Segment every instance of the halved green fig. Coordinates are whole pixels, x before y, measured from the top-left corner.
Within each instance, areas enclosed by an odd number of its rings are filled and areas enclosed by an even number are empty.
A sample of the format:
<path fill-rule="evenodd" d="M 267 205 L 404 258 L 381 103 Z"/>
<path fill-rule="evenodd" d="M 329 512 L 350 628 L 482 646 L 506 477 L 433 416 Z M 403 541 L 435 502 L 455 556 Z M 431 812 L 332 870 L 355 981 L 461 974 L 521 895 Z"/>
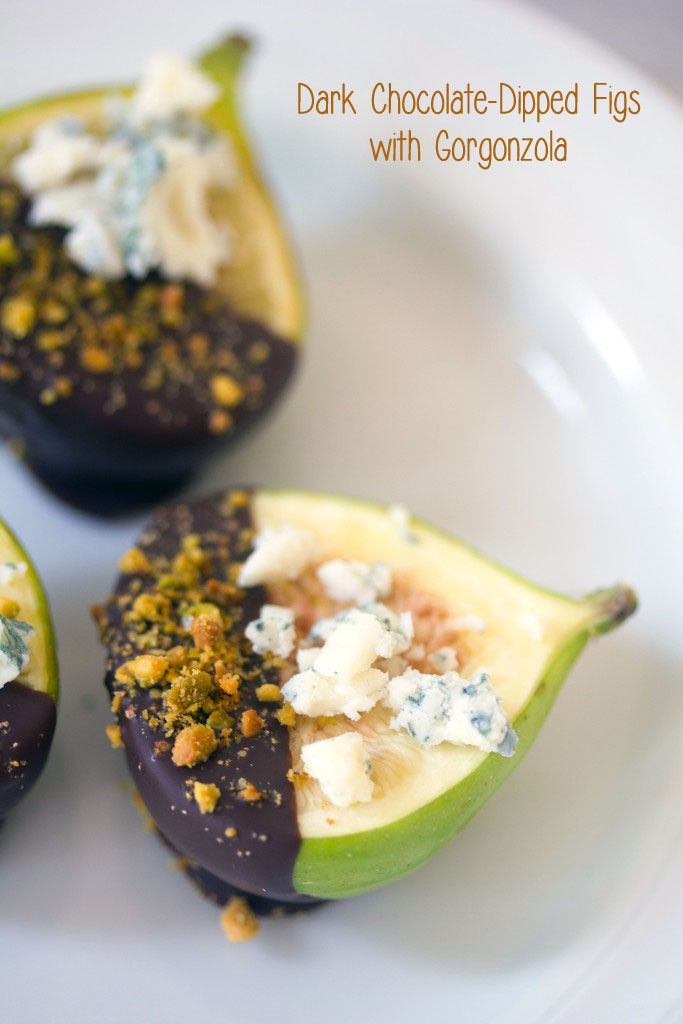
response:
<path fill-rule="evenodd" d="M 198 502 L 162 508 L 120 565 L 122 572 L 111 598 L 97 615 L 109 656 L 106 679 L 117 718 L 112 739 L 124 746 L 136 786 L 164 838 L 189 861 L 190 872 L 215 898 L 225 899 L 234 888 L 257 898 L 293 903 L 349 897 L 389 883 L 418 867 L 461 829 L 514 768 L 533 741 L 573 661 L 591 637 L 615 627 L 636 609 L 632 589 L 620 585 L 577 600 L 548 592 L 503 569 L 428 524 L 376 505 L 303 492 L 255 490 L 227 492 Z M 425 710 L 435 694 L 454 701 L 429 712 Z"/>
<path fill-rule="evenodd" d="M 295 261 L 281 221 L 258 170 L 238 113 L 238 78 L 250 45 L 243 37 L 231 36 L 200 58 L 197 67 L 218 94 L 217 100 L 178 132 L 201 134 L 229 146 L 230 176 L 209 188 L 209 222 L 229 238 L 229 256 L 216 267 L 214 281 L 204 285 L 178 271 L 161 275 L 154 269 L 109 280 L 78 267 L 65 247 L 66 228 L 31 221 L 43 194 L 27 195 L 16 176 L 17 158 L 25 153 L 37 129 L 58 120 L 100 138 L 115 99 L 130 103 L 132 87 L 89 90 L 46 98 L 0 113 L 0 431 L 13 439 L 39 477 L 68 501 L 104 514 L 144 503 L 178 486 L 210 456 L 224 449 L 274 406 L 295 369 L 303 326 L 303 305 Z M 173 211 L 180 255 L 206 240 L 207 223 L 194 227 L 192 197 L 182 196 L 182 176 L 175 182 L 177 196 L 168 184 L 163 209 Z M 206 142 L 202 136 L 196 145 L 199 155 Z M 184 134 L 178 145 L 190 145 Z"/>
<path fill-rule="evenodd" d="M 0 520 L 0 822 L 15 807 L 31 788 L 42 771 L 48 756 L 54 732 L 58 694 L 58 672 L 54 636 L 48 604 L 40 579 L 28 555 L 10 529 Z"/>

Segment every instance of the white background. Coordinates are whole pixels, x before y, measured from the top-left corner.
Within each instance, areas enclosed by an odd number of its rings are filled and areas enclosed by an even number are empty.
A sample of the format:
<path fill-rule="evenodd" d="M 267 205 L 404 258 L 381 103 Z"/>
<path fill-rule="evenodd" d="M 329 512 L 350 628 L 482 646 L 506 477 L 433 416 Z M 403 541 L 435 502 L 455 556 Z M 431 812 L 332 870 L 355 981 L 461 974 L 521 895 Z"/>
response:
<path fill-rule="evenodd" d="M 563 20 L 580 28 L 590 36 L 600 40 L 621 55 L 628 57 L 679 94 L 683 92 L 683 64 L 680 57 L 683 46 L 683 7 L 678 0 L 528 0 L 531 6 L 551 13 Z"/>

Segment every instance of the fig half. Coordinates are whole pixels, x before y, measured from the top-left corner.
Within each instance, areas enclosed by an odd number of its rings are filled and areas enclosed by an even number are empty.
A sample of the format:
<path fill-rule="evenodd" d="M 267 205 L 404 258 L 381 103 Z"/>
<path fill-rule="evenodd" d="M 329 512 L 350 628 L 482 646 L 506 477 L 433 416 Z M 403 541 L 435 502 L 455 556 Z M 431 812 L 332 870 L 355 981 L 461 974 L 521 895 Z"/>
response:
<path fill-rule="evenodd" d="M 233 35 L 199 59 L 198 68 L 219 91 L 218 100 L 196 119 L 200 127 L 228 144 L 233 181 L 210 190 L 210 219 L 228 232 L 232 254 L 210 286 L 148 272 L 145 276 L 107 280 L 79 269 L 66 252 L 64 228 L 33 224 L 31 199 L 13 178 L 13 167 L 36 130 L 55 119 L 71 119 L 98 137 L 113 100 L 130 98 L 131 88 L 98 89 L 47 98 L 0 113 L 0 432 L 16 441 L 30 467 L 56 492 L 73 503 L 104 515 L 149 502 L 179 486 L 204 460 L 227 447 L 271 408 L 288 383 L 296 364 L 303 323 L 301 290 L 291 248 L 271 197 L 259 173 L 238 114 L 237 80 L 250 44 Z"/>
<path fill-rule="evenodd" d="M 511 772 L 533 741 L 571 665 L 590 638 L 615 627 L 636 609 L 633 590 L 621 585 L 576 600 L 546 591 L 503 569 L 434 527 L 378 505 L 303 492 L 255 490 L 228 492 L 193 503 L 162 508 L 121 563 L 122 574 L 98 618 L 108 655 L 106 681 L 135 784 L 164 838 L 185 857 L 205 888 L 226 896 L 232 886 L 252 896 L 294 904 L 352 896 L 389 883 L 418 867 L 460 830 Z M 481 685 L 490 710 L 475 716 L 482 743 L 422 736 L 408 721 L 407 731 L 372 687 L 385 685 L 392 672 L 434 687 L 456 687 L 461 696 Z M 318 690 L 304 711 L 296 709 L 301 670 L 327 651 L 315 666 L 344 691 L 343 703 L 325 708 Z M 373 615 L 389 623 L 375 667 L 365 671 L 355 635 L 340 643 L 350 622 L 369 624 Z M 310 745 L 341 738 L 345 753 L 334 762 L 338 778 L 311 775 Z M 370 779 L 350 779 L 361 742 Z M 334 678 L 335 667 L 346 660 L 353 680 Z M 504 726 L 492 744 L 491 716 Z M 402 638 L 398 665 L 390 638 Z M 486 668 L 496 693 L 481 679 Z"/>
<path fill-rule="evenodd" d="M 47 760 L 54 732 L 59 685 L 55 643 L 48 603 L 39 577 L 28 555 L 10 529 L 0 520 L 0 806 L 0 822 L 21 801 L 39 777 Z"/>

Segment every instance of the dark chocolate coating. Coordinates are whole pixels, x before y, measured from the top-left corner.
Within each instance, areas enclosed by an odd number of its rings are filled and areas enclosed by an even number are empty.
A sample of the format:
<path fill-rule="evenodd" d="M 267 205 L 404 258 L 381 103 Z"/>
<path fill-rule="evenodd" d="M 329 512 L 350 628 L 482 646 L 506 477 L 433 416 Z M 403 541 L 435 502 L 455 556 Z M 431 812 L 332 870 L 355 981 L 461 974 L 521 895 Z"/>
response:
<path fill-rule="evenodd" d="M 259 323 L 236 318 L 226 306 L 223 322 L 216 316 L 209 329 L 216 346 L 226 347 L 240 357 L 254 341 L 267 340 L 272 352 L 264 373 L 264 388 L 258 408 L 234 410 L 235 429 L 230 434 L 212 435 L 207 428 L 209 403 L 191 387 L 165 388 L 153 398 L 170 411 L 166 421 L 145 412 L 151 395 L 141 388 L 144 370 L 126 370 L 116 374 L 87 374 L 77 367 L 75 350 L 65 350 L 65 363 L 58 374 L 45 367 L 45 356 L 26 343 L 16 347 L 17 361 L 26 372 L 15 382 L 0 382 L 1 418 L 3 433 L 23 439 L 29 460 L 39 470 L 43 465 L 52 476 L 113 478 L 144 483 L 192 473 L 205 458 L 220 450 L 257 419 L 280 395 L 293 369 L 296 352 L 294 346 L 277 338 Z M 39 394 L 58 375 L 72 375 L 84 383 L 69 398 L 47 406 L 39 404 Z M 120 386 L 127 395 L 127 405 L 108 412 L 111 390 Z"/>
<path fill-rule="evenodd" d="M 48 695 L 17 681 L 5 684 L 0 690 L 0 821 L 15 807 L 31 788 L 43 769 L 51 746 L 56 720 L 56 708 L 53 699 Z"/>
<path fill-rule="evenodd" d="M 206 899 L 220 907 L 225 906 L 235 896 L 245 898 L 254 912 L 260 916 L 281 916 L 314 909 L 329 901 L 312 899 L 306 903 L 295 903 L 253 895 L 245 892 L 217 877 L 195 863 L 184 858 L 178 866 L 201 895 Z M 164 837 L 159 834 L 166 847 L 177 853 Z"/>
<path fill-rule="evenodd" d="M 169 750 L 155 754 L 155 744 L 164 738 L 163 728 L 153 728 L 141 713 L 148 708 L 152 713 L 158 703 L 145 689 L 123 699 L 118 716 L 121 732 L 134 782 L 158 828 L 170 845 L 200 868 L 243 893 L 289 903 L 310 903 L 311 899 L 293 890 L 293 870 L 300 844 L 294 788 L 286 777 L 291 765 L 288 731 L 274 716 L 275 706 L 257 702 L 253 685 L 243 685 L 239 712 L 252 706 L 266 721 L 266 728 L 256 736 L 233 743 L 193 768 L 175 766 Z M 240 531 L 252 525 L 249 505 L 228 514 L 220 511 L 226 496 L 221 494 L 192 504 L 169 506 L 159 510 L 137 544 L 150 557 L 173 556 L 186 533 L 200 533 L 203 549 L 211 553 L 220 540 L 232 552 L 228 561 L 244 557 L 235 555 Z M 115 669 L 139 652 L 132 645 L 115 600 L 109 604 L 107 638 L 110 654 L 105 684 L 113 692 Z M 222 794 L 214 813 L 202 815 L 192 796 L 192 781 L 217 784 Z M 267 596 L 262 588 L 246 590 L 240 632 L 244 624 L 256 617 Z M 236 795 L 240 778 L 252 783 L 267 797 L 258 803 L 246 803 Z M 266 669 L 260 656 L 252 655 L 253 663 L 260 665 L 260 682 L 278 683 L 277 671 Z M 130 592 L 131 576 L 122 576 L 116 585 L 115 596 Z M 227 828 L 238 830 L 232 839 L 224 834 Z M 220 575 L 220 567 L 213 566 L 212 575 Z"/>
<path fill-rule="evenodd" d="M 298 348 L 257 321 L 238 316 L 218 292 L 210 292 L 193 284 L 183 284 L 182 321 L 165 323 L 161 313 L 150 315 L 156 335 L 138 347 L 139 365 L 127 365 L 119 342 L 103 343 L 100 334 L 119 318 L 129 317 L 144 288 L 164 289 L 169 284 L 153 276 L 106 283 L 106 308 L 101 310 L 102 296 L 88 296 L 84 289 L 92 279 L 71 264 L 62 247 L 63 231 L 55 228 L 35 228 L 27 224 L 28 202 L 23 199 L 14 213 L 0 212 L 0 235 L 12 238 L 20 259 L 15 263 L 0 266 L 0 301 L 14 295 L 35 296 L 38 315 L 24 337 L 17 337 L 0 319 L 0 435 L 20 441 L 26 461 L 47 486 L 69 502 L 98 513 L 124 510 L 157 500 L 160 489 L 176 487 L 196 472 L 201 463 L 228 446 L 274 405 L 292 375 Z M 243 388 L 245 399 L 225 411 L 231 420 L 228 429 L 211 428 L 211 414 L 220 408 L 212 398 L 211 379 L 218 373 L 228 373 Z M 100 340 L 96 344 L 116 356 L 112 372 L 91 372 L 82 365 L 84 339 L 92 335 Z M 72 295 L 69 320 L 54 326 L 42 319 L 40 313 L 51 302 L 61 302 L 64 295 Z M 49 272 L 39 276 L 31 269 L 41 242 L 52 255 Z M 41 348 L 41 338 L 62 331 L 71 332 L 69 343 L 54 349 Z M 194 359 L 189 345 L 198 335 L 209 340 L 206 358 Z M 51 400 L 46 398 L 60 381 L 69 381 L 70 394 Z M 0 189 L 15 194 L 17 188 L 0 177 Z M 255 346 L 263 351 L 257 361 L 252 355 Z"/>
<path fill-rule="evenodd" d="M 148 481 L 83 476 L 59 475 L 42 465 L 34 465 L 25 459 L 26 463 L 41 484 L 57 498 L 67 504 L 91 515 L 111 520 L 128 515 L 165 501 L 189 483 L 193 474 Z"/>

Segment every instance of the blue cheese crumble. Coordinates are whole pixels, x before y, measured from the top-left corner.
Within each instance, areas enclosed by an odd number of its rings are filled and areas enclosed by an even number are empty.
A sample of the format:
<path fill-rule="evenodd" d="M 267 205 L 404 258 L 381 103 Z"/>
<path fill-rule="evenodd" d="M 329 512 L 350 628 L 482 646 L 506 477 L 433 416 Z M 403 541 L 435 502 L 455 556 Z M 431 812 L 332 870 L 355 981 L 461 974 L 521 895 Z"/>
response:
<path fill-rule="evenodd" d="M 365 605 L 376 601 L 381 597 L 388 596 L 392 588 L 392 575 L 389 566 L 384 562 L 366 563 L 362 561 L 334 559 L 324 563 L 317 569 L 317 574 L 328 597 L 333 600 L 343 604 Z"/>
<path fill-rule="evenodd" d="M 339 624 L 353 617 L 356 612 L 368 613 L 375 616 L 383 627 L 383 640 L 380 644 L 382 651 L 391 650 L 389 654 L 379 653 L 378 656 L 388 658 L 405 651 L 410 647 L 414 633 L 412 612 L 396 613 L 382 603 L 372 603 L 356 609 L 348 609 L 341 612 L 336 616 L 319 619 L 312 626 L 308 635 L 308 641 L 315 643 L 321 643 L 327 641 Z"/>
<path fill-rule="evenodd" d="M 376 616 L 368 612 L 354 609 L 341 618 L 325 642 L 314 664 L 315 670 L 323 675 L 336 676 L 345 680 L 369 668 L 378 656 L 377 648 L 386 630 Z"/>
<path fill-rule="evenodd" d="M 360 608 L 347 609 L 334 618 L 318 621 L 309 637 L 324 641 L 321 647 L 301 647 L 297 652 L 298 672 L 283 686 L 283 695 L 297 713 L 310 717 L 342 715 L 357 721 L 361 713 L 371 710 L 384 695 L 389 678 L 387 669 L 398 655 L 409 647 L 414 632 L 411 613 L 397 614 L 379 603 Z M 378 659 L 382 659 L 382 668 L 373 665 Z"/>
<path fill-rule="evenodd" d="M 347 807 L 353 804 L 371 801 L 375 784 L 371 777 L 372 765 L 366 751 L 362 737 L 356 732 L 349 732 L 327 739 L 320 740 L 302 747 L 301 756 L 305 770 L 313 778 L 317 780 L 324 795 L 333 805 L 340 807 Z"/>
<path fill-rule="evenodd" d="M 381 604 L 373 604 L 360 608 L 351 609 L 337 616 L 333 626 L 324 641 L 322 649 L 314 664 L 315 670 L 324 675 L 348 678 L 370 667 L 377 658 L 389 659 L 409 649 L 413 634 L 412 614 L 408 612 L 398 615 Z"/>
<path fill-rule="evenodd" d="M 168 119 L 178 115 L 199 115 L 218 99 L 219 90 L 217 85 L 183 57 L 169 54 L 156 54 L 149 60 L 147 70 L 133 100 L 132 111 L 135 121 L 143 124 L 150 121 Z"/>
<path fill-rule="evenodd" d="M 294 675 L 282 688 L 282 693 L 285 699 L 297 713 L 308 717 L 331 716 L 342 715 L 356 722 L 362 713 L 369 711 L 376 705 L 385 692 L 389 677 L 386 672 L 374 668 L 370 668 L 343 679 L 333 676 L 326 676 L 313 669 L 308 669 Z"/>
<path fill-rule="evenodd" d="M 330 636 L 338 624 L 346 616 L 347 612 L 341 612 L 338 616 L 321 618 L 313 623 L 308 634 L 307 641 L 312 644 L 318 645 L 324 643 Z"/>
<path fill-rule="evenodd" d="M 214 133 L 198 118 L 218 97 L 218 87 L 192 64 L 180 57 L 166 56 L 154 58 L 130 101 L 120 97 L 106 106 L 103 134 L 92 133 L 82 119 L 71 117 L 49 120 L 38 127 L 28 148 L 13 161 L 12 171 L 20 187 L 33 198 L 29 219 L 34 225 L 57 225 L 67 229 L 64 245 L 72 261 L 86 271 L 113 280 L 129 274 L 141 279 L 154 270 L 169 278 L 188 279 L 206 287 L 214 284 L 220 267 L 230 261 L 230 238 L 225 226 L 217 224 L 209 209 L 211 191 L 234 184 L 235 164 L 227 139 Z"/>
<path fill-rule="evenodd" d="M 320 647 L 315 646 L 313 647 L 299 647 L 296 653 L 296 663 L 300 673 L 312 668 L 321 650 Z"/>
<path fill-rule="evenodd" d="M 265 605 L 261 608 L 259 618 L 252 621 L 245 627 L 245 635 L 252 644 L 254 651 L 259 654 L 271 654 L 284 659 L 289 656 L 294 648 L 296 638 L 295 634 L 294 613 L 290 608 L 274 605 Z"/>
<path fill-rule="evenodd" d="M 34 630 L 29 624 L 20 620 L 10 619 L 0 613 L 0 688 L 9 682 L 15 680 L 28 665 L 30 654 L 26 641 L 33 634 Z"/>
<path fill-rule="evenodd" d="M 361 610 L 373 614 L 380 622 L 384 628 L 384 632 L 377 646 L 377 653 L 380 658 L 390 659 L 407 651 L 411 646 L 414 635 L 412 612 L 397 613 L 380 603 L 374 603 L 366 606 Z"/>
<path fill-rule="evenodd" d="M 454 671 L 441 676 L 425 674 L 411 668 L 402 675 L 391 680 L 388 685 L 386 702 L 395 714 L 390 723 L 392 728 L 405 730 L 420 744 L 430 748 L 443 742 L 473 746 L 487 752 L 496 752 L 505 756 L 513 756 L 517 743 L 517 737 L 503 709 L 500 699 L 492 687 L 488 673 L 481 671 L 476 673 L 471 680 L 464 679 Z"/>
<path fill-rule="evenodd" d="M 419 543 L 419 539 L 410 526 L 411 520 L 411 516 L 409 511 L 404 505 L 398 504 L 394 504 L 389 507 L 389 515 L 391 520 L 398 532 L 399 536 L 404 542 L 415 545 Z"/>
<path fill-rule="evenodd" d="M 5 587 L 25 577 L 29 568 L 26 563 L 22 562 L 5 561 L 0 563 L 0 587 Z"/>
<path fill-rule="evenodd" d="M 266 528 L 257 534 L 254 540 L 254 549 L 241 567 L 238 577 L 238 586 L 249 587 L 297 579 L 306 567 L 317 559 L 318 553 L 318 544 L 312 532 L 287 524 L 276 527 Z"/>

